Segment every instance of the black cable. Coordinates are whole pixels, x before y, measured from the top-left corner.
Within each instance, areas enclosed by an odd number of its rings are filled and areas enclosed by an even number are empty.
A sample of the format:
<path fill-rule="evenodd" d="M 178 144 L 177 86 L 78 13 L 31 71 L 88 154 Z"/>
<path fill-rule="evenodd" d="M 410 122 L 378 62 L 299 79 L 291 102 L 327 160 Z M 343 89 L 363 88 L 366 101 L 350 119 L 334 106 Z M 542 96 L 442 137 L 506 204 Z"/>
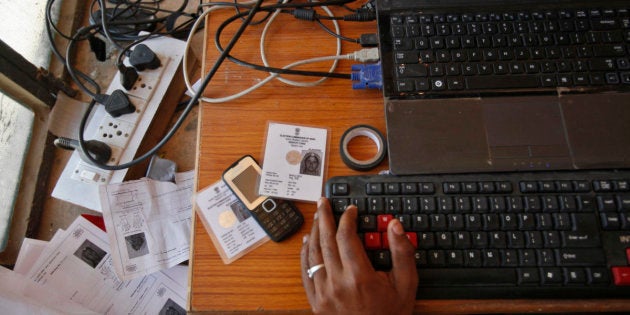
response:
<path fill-rule="evenodd" d="M 54 5 L 54 0 L 48 0 L 46 6 L 45 15 L 47 23 L 47 28 L 50 27 L 58 34 L 62 37 L 67 40 L 71 40 L 71 36 L 65 34 L 59 30 L 53 22 L 52 19 L 52 14 L 51 14 L 53 3 Z"/>
<path fill-rule="evenodd" d="M 140 26 L 155 25 L 164 22 L 169 17 L 156 17 L 153 13 L 152 18 L 138 19 L 131 20 L 132 17 L 143 12 L 138 7 L 140 2 L 142 1 L 138 0 L 134 3 L 131 3 L 119 10 L 117 8 L 122 7 L 122 3 L 118 4 L 113 10 L 112 17 L 105 21 L 108 31 L 111 26 Z M 140 38 L 137 34 L 141 31 L 151 31 L 151 29 L 146 27 L 136 28 L 135 27 L 125 32 L 121 31 L 111 35 L 108 39 L 126 41 L 135 40 Z M 94 7 L 96 1 L 100 4 L 103 0 L 98 0 L 93 0 L 91 10 L 90 18 L 92 23 L 97 24 L 95 14 L 96 11 Z M 101 21 L 103 15 L 107 16 L 107 8 L 101 8 Z M 188 0 L 184 0 L 183 4 L 178 10 L 184 10 Z M 122 17 L 126 12 L 131 12 L 129 16 L 124 16 L 124 20 L 115 20 Z M 104 35 L 108 34 L 103 30 Z"/>
<path fill-rule="evenodd" d="M 82 90 L 92 98 L 97 98 L 100 91 L 100 86 L 94 81 L 85 74 L 75 69 L 72 65 L 70 61 L 72 59 L 71 56 L 75 44 L 78 40 L 79 37 L 83 35 L 83 33 L 88 33 L 95 28 L 93 27 L 95 26 L 81 27 L 77 32 L 72 38 L 68 44 L 66 51 L 65 62 L 66 68 L 69 74 L 73 80 L 79 87 Z M 95 87 L 96 91 L 94 92 L 91 91 L 86 87 L 83 84 L 78 77 L 79 75 L 89 83 Z"/>
<path fill-rule="evenodd" d="M 123 59 L 122 61 L 123 56 L 127 54 L 130 49 L 140 43 L 148 39 L 153 38 L 157 36 L 167 35 L 171 35 L 179 31 L 179 28 L 187 28 L 188 24 L 192 24 L 195 20 L 194 19 L 190 19 L 174 29 L 165 33 L 159 33 L 159 31 L 166 28 L 166 25 L 163 25 L 159 28 L 149 34 L 144 35 L 130 44 L 123 48 L 119 53 L 117 59 L 117 68 L 119 69 L 123 66 Z M 179 8 L 182 10 L 185 8 L 185 5 Z M 185 4 L 189 1 L 185 0 Z"/>
<path fill-rule="evenodd" d="M 359 39 L 355 39 L 344 36 L 337 33 L 331 30 L 329 27 L 322 23 L 320 19 L 318 17 L 315 21 L 319 24 L 321 28 L 331 35 L 342 40 L 354 43 L 359 43 Z"/>
<path fill-rule="evenodd" d="M 107 9 L 105 5 L 104 0 L 98 0 L 99 4 L 101 8 L 101 29 L 105 35 L 108 40 L 115 46 L 119 49 L 123 49 L 123 47 L 116 42 L 112 37 L 111 33 L 109 32 L 108 21 L 107 17 L 106 10 Z"/>
<path fill-rule="evenodd" d="M 339 73 L 335 73 L 315 71 L 310 71 L 287 69 L 263 66 L 247 62 L 239 59 L 229 54 L 226 57 L 231 61 L 239 65 L 261 71 L 282 74 L 287 74 L 308 76 L 325 77 L 347 79 L 351 78 L 351 74 Z M 219 52 L 223 53 L 224 50 L 220 42 L 220 37 L 222 32 L 229 24 L 238 19 L 239 19 L 243 13 L 237 14 L 225 20 L 217 29 L 215 35 L 215 45 Z M 275 6 L 267 6 L 262 9 L 268 9 L 275 10 Z M 320 2 L 311 5 L 311 6 L 322 3 Z"/>
<path fill-rule="evenodd" d="M 271 16 L 272 12 L 268 11 L 267 10 L 267 14 L 262 18 L 260 20 L 251 22 L 251 24 L 252 26 L 261 24 L 267 20 Z M 237 14 L 239 14 L 241 13 L 240 9 L 238 5 L 235 5 L 234 8 Z M 234 4 L 238 4 L 237 1 L 238 0 L 234 0 Z M 282 0 L 277 0 L 279 4 Z M 241 20 L 244 20 L 244 17 L 242 17 Z"/>
<path fill-rule="evenodd" d="M 185 118 L 190 112 L 201 96 L 203 92 L 223 62 L 251 21 L 256 13 L 260 9 L 261 5 L 264 0 L 258 0 L 250 10 L 245 21 L 240 26 L 224 50 L 215 62 L 213 66 L 205 77 L 199 88 L 191 99 L 181 115 L 165 136 L 160 142 L 147 152 L 141 156 L 127 163 L 116 165 L 106 165 L 99 163 L 92 157 L 88 154 L 82 154 L 87 158 L 88 162 L 102 169 L 109 170 L 120 170 L 128 168 L 137 164 L 153 156 L 160 148 L 166 144 L 183 123 Z M 78 140 L 81 152 L 87 152 L 86 147 L 86 142 L 84 138 L 84 131 L 88 116 L 96 103 L 93 99 L 89 105 L 87 110 L 80 123 Z"/>
<path fill-rule="evenodd" d="M 53 53 L 61 62 L 65 64 L 65 57 L 61 53 L 57 47 L 54 41 L 54 37 L 51 29 L 51 25 L 54 25 L 50 13 L 54 0 L 48 0 L 46 7 L 46 12 L 45 12 L 47 24 L 46 22 L 46 33 L 48 38 L 51 45 L 51 49 Z M 100 86 L 92 79 L 86 74 L 77 70 L 75 70 L 81 78 L 82 78 L 87 82 L 92 85 L 98 90 L 100 90 Z M 79 82 L 78 85 L 82 83 Z"/>

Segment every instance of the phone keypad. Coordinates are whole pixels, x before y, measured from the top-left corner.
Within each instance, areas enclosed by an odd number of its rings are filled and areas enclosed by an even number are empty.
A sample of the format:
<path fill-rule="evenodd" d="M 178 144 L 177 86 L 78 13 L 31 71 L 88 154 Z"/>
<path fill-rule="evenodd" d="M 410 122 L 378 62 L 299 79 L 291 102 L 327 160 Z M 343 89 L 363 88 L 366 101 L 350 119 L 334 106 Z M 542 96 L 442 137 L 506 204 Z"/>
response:
<path fill-rule="evenodd" d="M 294 233 L 299 229 L 303 222 L 303 215 L 296 209 L 292 203 L 281 200 L 276 200 L 276 207 L 270 211 L 268 205 L 264 207 L 266 201 L 257 208 L 256 215 L 258 221 L 273 241 L 279 241 Z"/>

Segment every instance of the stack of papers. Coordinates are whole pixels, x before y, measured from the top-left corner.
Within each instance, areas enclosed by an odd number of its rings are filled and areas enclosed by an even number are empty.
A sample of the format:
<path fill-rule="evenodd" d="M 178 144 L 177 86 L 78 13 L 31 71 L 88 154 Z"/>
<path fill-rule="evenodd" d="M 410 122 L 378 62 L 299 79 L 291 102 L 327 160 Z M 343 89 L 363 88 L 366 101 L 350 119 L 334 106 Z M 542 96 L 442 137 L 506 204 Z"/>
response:
<path fill-rule="evenodd" d="M 46 242 L 26 239 L 24 243 L 13 271 L 0 267 L 0 313 L 11 314 L 163 314 L 175 311 L 185 315 L 186 295 L 185 270 L 160 271 L 128 281 L 121 280 L 115 273 L 108 238 L 106 233 L 82 217 L 78 217 L 65 231 L 58 231 L 50 242 Z"/>
<path fill-rule="evenodd" d="M 194 174 L 191 172 L 176 174 L 176 183 L 144 179 L 101 187 L 100 194 L 106 232 L 83 217 L 79 217 L 65 230 L 59 230 L 49 242 L 25 239 L 13 271 L 0 266 L 0 314 L 186 314 L 187 267 L 179 264 L 189 259 Z"/>

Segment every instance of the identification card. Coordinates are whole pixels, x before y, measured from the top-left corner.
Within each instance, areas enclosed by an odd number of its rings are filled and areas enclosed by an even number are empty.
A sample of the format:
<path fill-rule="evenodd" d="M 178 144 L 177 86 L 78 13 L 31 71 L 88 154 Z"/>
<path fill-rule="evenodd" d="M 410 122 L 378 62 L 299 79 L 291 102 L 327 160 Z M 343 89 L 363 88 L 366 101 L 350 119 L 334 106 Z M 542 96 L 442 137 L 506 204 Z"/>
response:
<path fill-rule="evenodd" d="M 195 208 L 212 241 L 225 264 L 229 264 L 270 239 L 265 232 L 251 215 L 250 211 L 242 204 L 223 181 L 219 181 L 214 184 L 198 192 L 195 197 L 197 206 Z"/>
<path fill-rule="evenodd" d="M 259 194 L 280 198 L 315 202 L 321 197 L 322 193 L 323 180 L 325 176 L 325 164 L 327 158 L 328 129 L 270 122 L 268 126 L 262 172 L 259 188 Z"/>

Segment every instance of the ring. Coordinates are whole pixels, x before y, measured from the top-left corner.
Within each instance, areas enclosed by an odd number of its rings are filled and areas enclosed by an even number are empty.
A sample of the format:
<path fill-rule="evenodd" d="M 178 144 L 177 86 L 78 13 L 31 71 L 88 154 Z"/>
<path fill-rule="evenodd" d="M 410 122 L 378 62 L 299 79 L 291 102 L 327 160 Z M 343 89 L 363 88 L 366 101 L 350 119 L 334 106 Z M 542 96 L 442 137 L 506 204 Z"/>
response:
<path fill-rule="evenodd" d="M 307 270 L 307 274 L 310 279 L 312 279 L 317 271 L 321 270 L 320 269 L 325 267 L 325 265 L 323 264 L 319 264 L 312 267 Z"/>

